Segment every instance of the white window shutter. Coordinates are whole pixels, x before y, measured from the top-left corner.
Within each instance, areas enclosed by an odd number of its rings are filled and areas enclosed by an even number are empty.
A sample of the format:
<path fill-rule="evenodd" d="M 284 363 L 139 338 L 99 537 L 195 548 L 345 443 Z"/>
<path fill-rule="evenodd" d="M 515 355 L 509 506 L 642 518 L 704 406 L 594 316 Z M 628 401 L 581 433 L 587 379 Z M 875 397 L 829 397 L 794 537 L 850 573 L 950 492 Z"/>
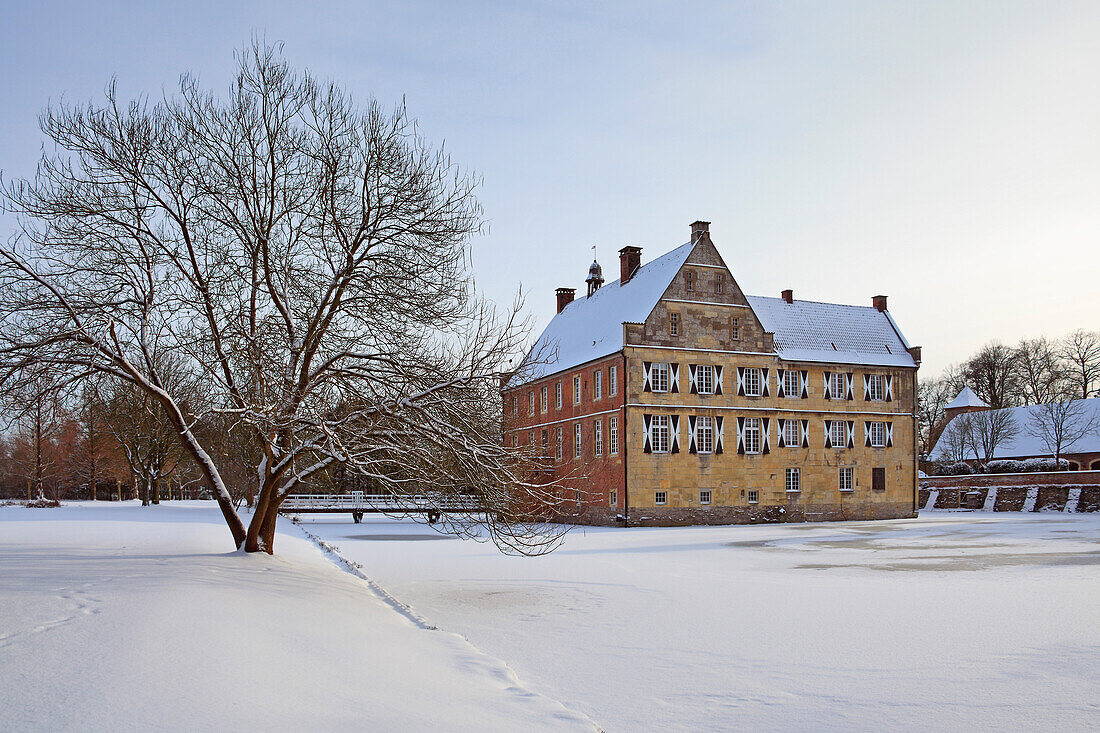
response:
<path fill-rule="evenodd" d="M 870 388 L 870 374 L 864 374 L 863 377 L 864 392 L 865 398 L 864 396 L 865 401 L 870 401 L 871 397 Z"/>
<path fill-rule="evenodd" d="M 679 363 L 670 363 L 669 367 L 670 379 L 670 393 L 679 393 Z"/>
<path fill-rule="evenodd" d="M 824 420 L 824 448 L 831 448 L 831 428 L 832 420 Z"/>
<path fill-rule="evenodd" d="M 648 414 L 643 414 L 643 434 L 644 438 L 643 445 L 643 453 L 652 453 L 652 435 L 651 428 L 652 416 Z"/>
<path fill-rule="evenodd" d="M 828 372 L 823 372 L 824 382 L 824 398 L 829 399 L 832 397 L 831 392 L 831 385 L 830 378 L 831 374 Z"/>
<path fill-rule="evenodd" d="M 871 421 L 864 421 L 865 435 L 865 447 L 871 447 Z"/>
<path fill-rule="evenodd" d="M 809 421 L 808 419 L 802 419 L 800 422 L 800 429 L 801 447 L 805 448 L 809 448 L 809 431 L 808 427 Z"/>
<path fill-rule="evenodd" d="M 670 453 L 679 453 L 679 416 L 674 415 L 670 417 Z"/>
<path fill-rule="evenodd" d="M 694 394 L 698 393 L 697 382 L 697 373 L 698 365 L 689 363 L 688 365 L 689 381 L 689 393 Z"/>
<path fill-rule="evenodd" d="M 893 375 L 885 375 L 885 401 L 889 402 L 892 401 L 892 393 Z"/>
<path fill-rule="evenodd" d="M 762 453 L 766 454 L 770 453 L 770 418 L 761 418 L 762 448 Z"/>
<path fill-rule="evenodd" d="M 723 393 L 722 385 L 723 367 L 719 365 L 714 366 L 715 372 L 715 394 L 720 395 Z"/>
<path fill-rule="evenodd" d="M 892 430 L 892 422 L 887 421 L 886 424 L 886 447 L 892 447 L 893 443 Z"/>
<path fill-rule="evenodd" d="M 854 374 L 850 373 L 845 373 L 845 394 L 844 398 L 848 400 L 854 400 Z"/>
<path fill-rule="evenodd" d="M 809 379 L 807 370 L 802 370 L 800 373 L 800 395 L 802 399 L 808 398 L 808 387 Z"/>
<path fill-rule="evenodd" d="M 737 369 L 737 396 L 745 397 L 744 381 L 745 383 L 744 372 L 745 368 L 738 366 Z"/>
<path fill-rule="evenodd" d="M 848 448 L 854 448 L 854 421 L 846 421 L 846 435 L 847 439 L 846 446 Z"/>
<path fill-rule="evenodd" d="M 783 378 L 784 370 L 777 370 L 776 379 L 776 396 L 780 398 L 785 397 L 783 382 Z"/>
<path fill-rule="evenodd" d="M 723 451 L 723 432 L 724 418 L 720 416 L 715 418 L 715 453 L 720 455 Z"/>
<path fill-rule="evenodd" d="M 785 447 L 784 432 L 785 419 L 779 418 L 781 419 L 777 419 L 778 426 L 777 441 L 777 447 L 781 448 Z"/>
<path fill-rule="evenodd" d="M 651 370 L 652 364 L 649 362 L 643 362 L 643 391 L 648 392 L 652 392 L 651 375 Z"/>
<path fill-rule="evenodd" d="M 762 395 L 766 397 L 770 396 L 769 381 L 770 373 L 770 369 L 766 368 L 762 368 Z"/>
<path fill-rule="evenodd" d="M 745 453 L 744 445 L 745 439 L 745 427 L 744 423 L 745 419 L 744 417 L 737 417 L 737 453 L 741 455 Z"/>
<path fill-rule="evenodd" d="M 693 454 L 697 453 L 696 431 L 697 417 L 689 414 L 688 419 L 689 447 L 689 453 Z"/>

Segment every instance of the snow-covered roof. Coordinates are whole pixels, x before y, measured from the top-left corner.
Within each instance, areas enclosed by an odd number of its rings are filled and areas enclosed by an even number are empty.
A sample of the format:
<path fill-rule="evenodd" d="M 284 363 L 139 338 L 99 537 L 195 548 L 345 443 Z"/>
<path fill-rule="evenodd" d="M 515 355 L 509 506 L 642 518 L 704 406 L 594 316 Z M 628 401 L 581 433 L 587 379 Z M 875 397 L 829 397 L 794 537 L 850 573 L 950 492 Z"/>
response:
<path fill-rule="evenodd" d="M 774 345 L 779 356 L 786 360 L 884 366 L 915 367 L 916 363 L 907 349 L 906 343 L 887 313 L 872 307 L 846 305 L 800 300 L 788 303 L 782 298 L 747 296 L 749 303 L 766 331 L 774 333 Z"/>
<path fill-rule="evenodd" d="M 968 387 L 964 387 L 957 397 L 948 404 L 944 409 L 950 409 L 972 407 L 988 407 L 989 405 L 979 397 Z"/>
<path fill-rule="evenodd" d="M 617 280 L 601 287 L 590 297 L 578 297 L 552 319 L 530 353 L 542 353 L 543 363 L 534 364 L 524 375 L 524 381 L 535 379 L 609 355 L 623 348 L 623 322 L 642 323 L 648 317 L 692 250 L 692 243 L 686 243 L 640 267 L 624 286 Z"/>
<path fill-rule="evenodd" d="M 1009 408 L 1018 427 L 1018 434 L 1013 438 L 996 447 L 994 458 L 1001 459 L 1008 459 L 1050 455 L 1050 450 L 1041 439 L 1033 435 L 1029 429 L 1032 417 L 1041 406 L 1034 405 L 1022 407 Z M 1062 449 L 1067 453 L 1085 453 L 1100 452 L 1100 432 L 1093 431 L 1072 445 Z M 1081 419 L 1084 423 L 1091 419 L 1096 424 L 1100 424 L 1100 398 L 1092 398 L 1085 400 L 1077 400 L 1072 403 L 1083 407 Z M 942 457 L 945 451 L 943 447 L 944 437 L 961 416 L 956 416 L 945 428 L 941 437 L 929 455 L 934 460 Z"/>

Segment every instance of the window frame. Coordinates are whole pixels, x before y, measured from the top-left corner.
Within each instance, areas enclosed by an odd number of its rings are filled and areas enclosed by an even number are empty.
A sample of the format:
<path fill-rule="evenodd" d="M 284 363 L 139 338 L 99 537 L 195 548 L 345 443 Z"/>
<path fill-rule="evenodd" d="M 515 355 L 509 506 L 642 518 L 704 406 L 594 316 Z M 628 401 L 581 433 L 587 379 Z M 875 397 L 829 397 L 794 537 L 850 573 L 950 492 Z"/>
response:
<path fill-rule="evenodd" d="M 613 396 L 617 395 L 617 365 L 611 365 L 609 368 L 609 396 Z"/>
<path fill-rule="evenodd" d="M 743 448 L 746 455 L 760 455 L 763 447 L 762 424 L 761 418 L 755 417 L 749 417 L 745 419 L 743 434 Z M 755 440 L 755 450 L 753 447 L 750 438 Z"/>
<path fill-rule="evenodd" d="M 723 294 L 724 284 L 724 273 L 718 273 L 716 277 L 715 284 L 715 293 L 720 295 Z"/>
<path fill-rule="evenodd" d="M 669 393 L 671 389 L 671 364 L 664 362 L 656 362 L 651 364 L 650 369 L 650 388 L 653 393 Z M 663 388 L 658 388 L 658 375 L 663 379 Z"/>
<path fill-rule="evenodd" d="M 603 372 L 602 369 L 596 369 L 593 374 L 594 384 L 593 400 L 598 400 L 602 399 Z"/>
<path fill-rule="evenodd" d="M 747 499 L 748 503 L 753 504 L 759 504 L 759 490 L 747 490 Z"/>
<path fill-rule="evenodd" d="M 696 378 L 696 388 L 698 394 L 707 395 L 711 395 L 715 394 L 716 372 L 714 365 L 706 364 L 704 365 L 697 365 L 695 374 Z"/>
<path fill-rule="evenodd" d="M 609 506 L 617 507 L 618 503 L 618 494 L 617 490 L 613 489 L 609 491 Z"/>
<path fill-rule="evenodd" d="M 741 340 L 740 333 L 739 317 L 732 317 L 730 325 L 730 334 L 731 340 L 737 341 Z"/>
<path fill-rule="evenodd" d="M 548 411 L 548 386 L 545 385 L 541 387 L 540 394 L 540 403 L 541 413 L 544 414 Z"/>
<path fill-rule="evenodd" d="M 529 394 L 529 407 L 528 416 L 535 416 L 535 392 L 532 390 Z"/>
<path fill-rule="evenodd" d="M 763 397 L 763 376 L 761 367 L 745 367 L 743 372 L 744 386 L 745 397 Z M 755 392 L 750 387 L 750 375 L 754 375 L 755 379 Z"/>
<path fill-rule="evenodd" d="M 562 382 L 559 380 L 556 384 L 555 392 L 556 402 L 556 409 L 561 410 L 563 405 L 562 398 Z"/>
<path fill-rule="evenodd" d="M 870 401 L 877 402 L 881 402 L 885 401 L 885 375 L 881 374 L 870 374 L 868 377 L 868 396 Z"/>
<path fill-rule="evenodd" d="M 886 425 L 885 421 L 870 421 L 870 435 L 872 448 L 886 448 Z"/>
<path fill-rule="evenodd" d="M 661 490 L 656 490 L 654 496 L 655 505 L 661 506 L 667 505 L 667 491 Z"/>
<path fill-rule="evenodd" d="M 854 491 L 854 467 L 848 466 L 839 467 L 838 484 L 838 490 L 842 492 L 850 492 Z"/>
<path fill-rule="evenodd" d="M 594 456 L 603 456 L 603 423 L 602 419 L 596 419 L 594 422 Z"/>
<path fill-rule="evenodd" d="M 556 430 L 556 460 L 560 461 L 563 457 L 563 428 L 559 425 Z"/>
<path fill-rule="evenodd" d="M 886 489 L 886 471 L 885 467 L 872 467 L 872 490 L 878 492 L 884 492 Z"/>
<path fill-rule="evenodd" d="M 829 432 L 831 447 L 835 449 L 847 448 L 847 429 L 846 422 L 842 420 L 831 420 L 829 427 Z M 837 442 L 834 431 L 840 430 L 840 440 Z"/>
<path fill-rule="evenodd" d="M 801 493 L 801 472 L 800 467 L 787 467 L 785 470 L 785 493 Z"/>
<path fill-rule="evenodd" d="M 670 312 L 669 325 L 669 335 L 673 337 L 679 337 L 679 312 Z"/>
<path fill-rule="evenodd" d="M 609 455 L 613 456 L 618 455 L 619 442 L 618 439 L 618 416 L 610 416 L 608 420 L 608 439 Z"/>
<path fill-rule="evenodd" d="M 715 432 L 714 418 L 711 416 L 697 416 L 695 425 L 696 429 L 696 449 L 699 454 L 713 454 L 715 443 Z"/>
<path fill-rule="evenodd" d="M 650 429 L 651 435 L 651 451 L 654 453 L 667 454 L 671 452 L 671 420 L 669 415 L 653 415 L 651 419 Z"/>
<path fill-rule="evenodd" d="M 574 459 L 581 459 L 583 452 L 583 447 L 582 428 L 580 422 L 574 424 Z"/>
<path fill-rule="evenodd" d="M 518 395 L 514 394 L 512 396 L 512 414 L 513 418 L 518 417 Z"/>
<path fill-rule="evenodd" d="M 685 270 L 685 284 L 686 292 L 694 292 L 694 286 L 695 274 L 693 270 Z"/>
<path fill-rule="evenodd" d="M 782 379 L 783 393 L 785 398 L 801 398 L 801 372 L 797 370 L 784 370 Z M 792 379 L 793 385 L 788 386 L 788 379 Z"/>
<path fill-rule="evenodd" d="M 581 379 L 580 375 L 574 375 L 573 380 L 573 405 L 581 405 Z"/>
<path fill-rule="evenodd" d="M 796 419 L 786 419 L 783 424 L 783 430 L 784 446 L 788 448 L 796 448 L 801 447 L 800 422 Z M 788 431 L 793 431 L 793 440 L 792 436 Z"/>
<path fill-rule="evenodd" d="M 845 391 L 845 374 L 841 372 L 830 372 L 830 399 L 835 400 L 843 400 L 846 398 Z"/>

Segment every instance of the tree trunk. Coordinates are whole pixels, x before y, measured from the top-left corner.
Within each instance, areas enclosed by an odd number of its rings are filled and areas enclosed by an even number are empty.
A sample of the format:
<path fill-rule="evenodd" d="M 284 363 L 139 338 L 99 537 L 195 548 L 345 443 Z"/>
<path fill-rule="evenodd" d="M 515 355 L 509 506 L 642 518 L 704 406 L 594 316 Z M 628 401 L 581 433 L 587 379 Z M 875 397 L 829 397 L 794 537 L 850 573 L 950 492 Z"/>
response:
<path fill-rule="evenodd" d="M 159 487 L 159 476 L 153 476 L 151 483 L 151 503 L 158 506 L 160 502 Z"/>

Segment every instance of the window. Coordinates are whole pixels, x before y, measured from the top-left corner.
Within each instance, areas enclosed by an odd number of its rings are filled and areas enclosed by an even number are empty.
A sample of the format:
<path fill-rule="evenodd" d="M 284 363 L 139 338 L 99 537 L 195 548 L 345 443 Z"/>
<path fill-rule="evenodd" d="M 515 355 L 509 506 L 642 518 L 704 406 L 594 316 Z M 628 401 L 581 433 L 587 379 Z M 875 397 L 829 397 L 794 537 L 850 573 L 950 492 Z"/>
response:
<path fill-rule="evenodd" d="M 801 375 L 799 371 L 791 370 L 785 370 L 783 373 L 783 392 L 785 397 L 800 397 L 801 393 Z"/>
<path fill-rule="evenodd" d="M 609 502 L 610 506 L 617 506 L 617 490 L 611 490 L 610 493 Z"/>
<path fill-rule="evenodd" d="M 650 371 L 651 379 L 651 388 L 653 392 L 669 392 L 669 381 L 670 365 L 667 363 L 653 363 Z"/>
<path fill-rule="evenodd" d="M 747 494 L 747 498 L 748 502 L 753 504 L 758 503 L 758 490 L 748 490 Z"/>
<path fill-rule="evenodd" d="M 708 416 L 701 416 L 696 419 L 696 445 L 698 453 L 712 453 L 714 448 L 714 422 L 712 417 Z"/>
<path fill-rule="evenodd" d="M 546 413 L 548 409 L 548 389 L 545 385 L 541 388 L 540 399 L 540 407 L 542 413 Z"/>
<path fill-rule="evenodd" d="M 535 442 L 535 432 L 533 431 L 529 431 L 528 440 L 528 445 L 534 448 Z"/>
<path fill-rule="evenodd" d="M 602 456 L 603 452 L 603 437 L 602 420 L 596 420 L 594 424 L 594 455 L 598 456 Z"/>
<path fill-rule="evenodd" d="M 685 272 L 686 291 L 690 292 L 694 291 L 694 272 L 689 270 Z"/>
<path fill-rule="evenodd" d="M 730 332 L 730 336 L 732 340 L 740 340 L 739 323 L 739 319 L 735 317 L 731 319 Z"/>
<path fill-rule="evenodd" d="M 573 405 L 579 405 L 581 401 L 581 377 L 578 375 L 573 377 Z"/>
<path fill-rule="evenodd" d="M 696 383 L 698 394 L 714 394 L 715 374 L 715 369 L 713 365 L 700 365 L 696 367 Z"/>
<path fill-rule="evenodd" d="M 716 276 L 715 285 L 715 294 L 722 294 L 724 287 L 724 273 L 720 273 Z"/>
<path fill-rule="evenodd" d="M 668 415 L 654 415 L 651 423 L 652 451 L 656 453 L 668 453 L 670 449 L 670 419 Z"/>
<path fill-rule="evenodd" d="M 699 495 L 699 500 L 700 504 L 711 504 L 711 490 L 700 490 Z"/>
<path fill-rule="evenodd" d="M 582 431 L 581 424 L 575 424 L 574 447 L 574 458 L 580 458 L 582 454 Z"/>
<path fill-rule="evenodd" d="M 854 491 L 854 469 L 851 467 L 841 467 L 839 470 L 839 491 Z"/>
<path fill-rule="evenodd" d="M 885 467 L 874 467 L 872 470 L 872 490 L 877 491 L 885 491 Z"/>
<path fill-rule="evenodd" d="M 801 492 L 800 473 L 800 468 L 786 468 L 786 492 L 790 493 Z"/>
<path fill-rule="evenodd" d="M 556 459 L 561 460 L 563 456 L 563 430 L 561 426 L 556 429 Z"/>
<path fill-rule="evenodd" d="M 655 503 L 658 505 L 665 505 L 667 502 L 667 492 L 663 491 L 655 491 Z"/>
<path fill-rule="evenodd" d="M 675 313 L 670 313 L 669 332 L 671 336 L 678 336 L 679 330 L 679 314 L 674 312 Z"/>
<path fill-rule="evenodd" d="M 870 423 L 870 434 L 872 447 L 885 447 L 886 443 L 886 422 L 876 421 Z"/>
<path fill-rule="evenodd" d="M 845 399 L 845 393 L 844 374 L 842 373 L 832 372 L 829 377 L 829 384 L 830 394 L 832 399 Z"/>
<path fill-rule="evenodd" d="M 513 433 L 512 440 L 512 445 L 513 449 L 518 447 L 518 435 L 514 434 Z"/>
<path fill-rule="evenodd" d="M 617 427 L 618 418 L 614 416 L 609 418 L 608 422 L 609 444 L 609 455 L 618 455 L 618 432 Z"/>
<path fill-rule="evenodd" d="M 560 381 L 556 383 L 555 392 L 555 397 L 556 409 L 560 410 L 562 407 L 562 384 Z"/>
<path fill-rule="evenodd" d="M 762 392 L 762 383 L 761 370 L 758 368 L 746 368 L 744 371 L 744 390 L 746 396 L 761 396 Z"/>
<path fill-rule="evenodd" d="M 869 396 L 872 401 L 883 401 L 885 398 L 885 380 L 884 375 L 876 374 L 869 376 L 868 383 L 868 390 Z"/>
<path fill-rule="evenodd" d="M 800 447 L 800 442 L 799 429 L 800 425 L 798 420 L 788 419 L 783 422 L 783 439 L 785 447 Z"/>
<path fill-rule="evenodd" d="M 845 448 L 847 443 L 846 436 L 846 425 L 844 421 L 836 420 L 829 422 L 829 429 L 830 443 L 833 448 Z"/>
<path fill-rule="evenodd" d="M 549 434 L 548 430 L 544 429 L 541 432 L 541 444 L 545 449 L 549 444 Z"/>
<path fill-rule="evenodd" d="M 761 447 L 761 422 L 760 418 L 746 418 L 744 424 L 744 449 L 747 454 L 756 454 L 760 453 Z"/>
<path fill-rule="evenodd" d="M 518 397 L 515 395 L 513 395 L 512 400 L 512 409 L 513 417 L 518 417 Z"/>
<path fill-rule="evenodd" d="M 613 396 L 617 394 L 617 366 L 610 366 L 609 371 L 609 395 Z"/>
<path fill-rule="evenodd" d="M 535 413 L 535 395 L 532 391 L 529 395 L 529 416 L 533 416 Z"/>
<path fill-rule="evenodd" d="M 593 399 L 601 399 L 602 395 L 602 370 L 596 370 L 594 373 L 594 392 Z"/>

